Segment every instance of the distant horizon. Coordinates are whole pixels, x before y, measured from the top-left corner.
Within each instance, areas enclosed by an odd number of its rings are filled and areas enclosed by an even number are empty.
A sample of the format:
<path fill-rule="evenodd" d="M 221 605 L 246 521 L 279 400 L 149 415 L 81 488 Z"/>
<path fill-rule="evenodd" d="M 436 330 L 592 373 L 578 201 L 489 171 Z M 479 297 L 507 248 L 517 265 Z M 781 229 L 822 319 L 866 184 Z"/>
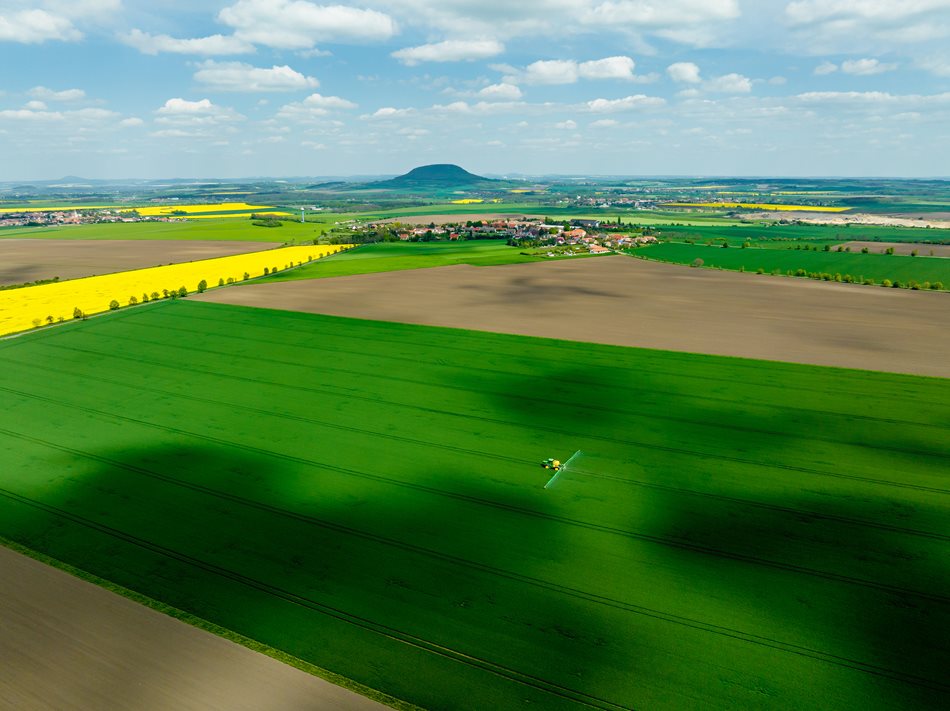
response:
<path fill-rule="evenodd" d="M 461 164 L 461 167 L 476 175 L 500 179 L 511 179 L 570 180 L 574 179 L 685 180 L 712 179 L 735 180 L 855 180 L 934 181 L 950 181 L 950 175 L 849 175 L 740 174 L 684 173 L 680 174 L 568 173 L 533 173 L 482 171 L 470 170 Z M 0 185 L 9 185 L 21 183 L 62 183 L 65 187 L 74 183 L 78 185 L 83 181 L 94 183 L 127 182 L 157 183 L 168 182 L 305 182 L 343 180 L 355 182 L 400 176 L 417 167 L 437 164 L 421 164 L 400 172 L 309 175 L 251 175 L 232 177 L 212 176 L 168 176 L 152 178 L 138 176 L 101 178 L 72 175 L 43 178 L 17 178 L 0 180 Z"/>

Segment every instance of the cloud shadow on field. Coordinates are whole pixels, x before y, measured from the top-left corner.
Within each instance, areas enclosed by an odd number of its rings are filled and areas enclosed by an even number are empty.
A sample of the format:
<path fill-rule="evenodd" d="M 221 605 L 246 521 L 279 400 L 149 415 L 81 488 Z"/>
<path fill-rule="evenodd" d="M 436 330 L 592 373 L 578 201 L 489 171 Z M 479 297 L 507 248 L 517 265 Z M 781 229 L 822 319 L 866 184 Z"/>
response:
<path fill-rule="evenodd" d="M 537 493 L 520 488 L 502 490 L 461 470 L 437 472 L 449 489 L 453 480 L 465 480 L 465 502 L 420 491 L 412 507 L 392 507 L 386 500 L 391 487 L 377 485 L 372 496 L 361 483 L 353 493 L 306 497 L 298 507 L 282 490 L 286 482 L 300 483 L 299 464 L 222 447 L 184 445 L 131 447 L 96 453 L 97 463 L 65 481 L 45 502 L 70 514 L 66 519 L 44 512 L 3 533 L 36 550 L 363 683 L 431 707 L 452 698 L 484 699 L 505 706 L 527 697 L 552 708 L 565 708 L 562 697 L 508 682 L 488 683 L 482 674 L 415 649 L 385 642 L 383 638 L 267 592 L 252 580 L 297 597 L 488 660 L 556 686 L 596 696 L 621 694 L 625 706 L 638 674 L 649 674 L 649 659 L 631 668 L 627 632 L 618 631 L 617 612 L 528 579 L 543 580 L 546 557 L 569 555 L 571 542 L 557 522 L 543 517 L 521 518 L 507 509 L 537 507 Z M 149 681 L 148 668 L 130 678 L 112 679 L 117 706 L 138 707 Z M 535 539 L 535 558 L 511 559 L 512 540 L 503 534 L 508 529 Z M 315 491 L 321 488 L 321 470 L 310 468 Z M 428 664 L 433 671 L 431 683 L 417 683 Z M 132 628 L 120 644 L 138 644 Z M 515 519 L 521 528 L 507 529 L 497 523 Z M 176 650 L 160 646 L 155 652 L 165 658 Z M 470 503 L 479 498 L 492 505 Z"/>
<path fill-rule="evenodd" d="M 950 665 L 950 644 L 946 633 L 950 626 L 950 568 L 947 564 L 947 537 L 935 540 L 928 535 L 900 534 L 859 523 L 869 518 L 865 496 L 838 497 L 826 502 L 822 515 L 801 514 L 815 503 L 803 497 L 755 497 L 756 502 L 776 507 L 770 511 L 734 502 L 709 501 L 672 492 L 655 491 L 650 495 L 653 508 L 664 511 L 652 533 L 670 544 L 664 556 L 681 566 L 685 575 L 714 585 L 716 597 L 750 617 L 769 620 L 783 630 L 786 638 L 840 658 L 841 666 L 877 668 L 852 681 L 870 698 L 877 697 L 884 708 L 946 708 L 950 697 L 945 671 Z M 827 688 L 828 695 L 842 691 L 838 688 Z"/>
<path fill-rule="evenodd" d="M 450 385 L 460 385 L 482 391 L 490 409 L 500 413 L 522 426 L 536 425 L 570 427 L 579 424 L 586 426 L 605 423 L 618 418 L 616 393 L 611 379 L 602 371 L 585 367 L 580 363 L 567 363 L 554 369 L 539 370 L 537 375 L 494 373 L 489 381 L 475 373 L 467 374 L 452 373 Z"/>
<path fill-rule="evenodd" d="M 562 281 L 558 281 L 552 276 L 543 277 L 528 276 L 510 278 L 505 282 L 495 282 L 489 290 L 477 283 L 460 283 L 457 288 L 472 292 L 474 301 L 480 304 L 509 304 L 533 309 L 542 308 L 553 309 L 568 303 L 579 297 L 597 297 L 615 299 L 627 299 L 627 295 L 613 291 L 595 288 L 571 282 L 566 275 Z"/>

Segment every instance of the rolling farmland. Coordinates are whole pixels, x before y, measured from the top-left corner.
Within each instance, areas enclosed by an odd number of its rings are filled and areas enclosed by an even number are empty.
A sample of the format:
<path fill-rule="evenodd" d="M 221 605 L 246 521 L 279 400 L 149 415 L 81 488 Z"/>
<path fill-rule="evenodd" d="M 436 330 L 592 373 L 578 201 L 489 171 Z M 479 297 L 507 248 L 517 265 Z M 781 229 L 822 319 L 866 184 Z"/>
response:
<path fill-rule="evenodd" d="M 950 703 L 948 561 L 950 381 L 936 379 L 614 347 L 180 301 L 166 301 L 0 343 L 0 453 L 0 535 L 358 682 L 428 708 L 457 708 L 944 708 Z M 538 461 L 585 452 L 551 490 Z"/>
<path fill-rule="evenodd" d="M 312 245 L 269 250 L 127 271 L 8 290 L 0 292 L 0 336 L 66 320 L 168 297 L 172 293 L 183 296 L 193 291 L 247 280 L 336 253 L 350 245 Z"/>
<path fill-rule="evenodd" d="M 283 222 L 281 228 L 264 228 L 256 226 L 249 220 L 207 218 L 199 221 L 111 223 L 34 227 L 0 228 L 0 239 L 104 240 L 173 240 L 228 241 L 309 242 L 318 237 L 330 227 L 329 223 L 311 222 Z"/>
<path fill-rule="evenodd" d="M 703 266 L 754 272 L 761 268 L 767 273 L 777 272 L 784 274 L 789 270 L 803 269 L 807 272 L 849 275 L 859 283 L 865 279 L 872 279 L 879 284 L 886 279 L 906 284 L 911 281 L 938 283 L 950 288 L 950 259 L 935 257 L 915 257 L 900 255 L 862 254 L 857 252 L 815 251 L 779 249 L 726 249 L 716 246 L 665 243 L 637 249 L 634 254 L 639 257 L 680 264 L 691 264 L 696 258 L 703 260 Z M 926 247 L 921 247 L 922 252 L 926 253 Z"/>
<path fill-rule="evenodd" d="M 387 243 L 367 244 L 355 250 L 336 255 L 331 259 L 272 277 L 268 277 L 266 281 L 288 281 L 396 271 L 463 264 L 482 266 L 547 261 L 545 257 L 526 254 L 516 248 L 508 246 L 504 240 L 479 240 L 472 242 Z"/>

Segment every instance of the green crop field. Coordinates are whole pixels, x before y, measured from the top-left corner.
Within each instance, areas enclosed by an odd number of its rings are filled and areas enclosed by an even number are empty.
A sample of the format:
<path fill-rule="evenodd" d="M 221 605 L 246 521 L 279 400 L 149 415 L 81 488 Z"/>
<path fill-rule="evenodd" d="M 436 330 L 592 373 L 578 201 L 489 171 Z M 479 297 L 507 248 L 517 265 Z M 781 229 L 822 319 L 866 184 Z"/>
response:
<path fill-rule="evenodd" d="M 489 266 L 552 260 L 545 257 L 524 253 L 530 251 L 508 246 L 504 240 L 472 240 L 474 241 L 413 243 L 406 242 L 368 244 L 314 263 L 267 278 L 262 281 L 288 281 L 342 276 L 464 264 L 479 266 Z M 583 254 L 572 258 L 588 257 L 592 255 Z M 541 251 L 533 248 L 532 253 Z"/>
<path fill-rule="evenodd" d="M 181 301 L 149 305 L 0 342 L 0 537 L 398 698 L 432 709 L 737 709 L 941 709 L 950 706 L 950 557 L 950 380 L 700 356 Z M 584 452 L 550 489 L 539 460 Z"/>
<path fill-rule="evenodd" d="M 217 219 L 197 219 L 185 222 L 155 222 L 91 224 L 38 227 L 0 228 L 0 239 L 54 239 L 97 240 L 182 240 L 263 241 L 281 243 L 294 241 L 301 243 L 318 238 L 333 225 L 325 223 L 314 223 L 284 222 L 282 227 L 270 228 L 255 226 L 250 219 L 236 217 Z"/>
<path fill-rule="evenodd" d="M 797 243 L 838 244 L 851 241 L 912 242 L 928 243 L 950 242 L 950 230 L 917 228 L 853 225 L 847 227 L 828 225 L 761 223 L 749 223 L 737 226 L 724 223 L 705 225 L 669 225 L 659 228 L 663 238 L 681 240 L 688 239 L 701 242 L 708 240 L 725 241 L 737 246 L 746 241 L 761 242 L 757 246 L 784 249 L 788 242 Z"/>
<path fill-rule="evenodd" d="M 724 248 L 716 246 L 664 243 L 636 249 L 633 253 L 639 257 L 680 264 L 690 264 L 696 259 L 702 259 L 704 267 L 755 272 L 761 268 L 768 274 L 776 270 L 783 275 L 789 270 L 803 269 L 807 272 L 851 275 L 855 280 L 872 279 L 878 284 L 887 279 L 905 284 L 912 280 L 919 282 L 942 283 L 945 288 L 950 287 L 950 259 L 938 257 L 919 257 L 877 254 L 863 254 L 859 252 L 816 251 L 749 248 Z"/>

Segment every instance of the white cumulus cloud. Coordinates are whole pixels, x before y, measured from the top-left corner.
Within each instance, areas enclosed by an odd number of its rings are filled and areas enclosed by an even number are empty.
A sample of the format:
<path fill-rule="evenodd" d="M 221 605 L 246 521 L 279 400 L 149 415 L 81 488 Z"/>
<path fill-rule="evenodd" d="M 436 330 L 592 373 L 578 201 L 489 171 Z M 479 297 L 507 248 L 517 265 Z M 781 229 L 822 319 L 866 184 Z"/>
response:
<path fill-rule="evenodd" d="M 27 44 L 37 44 L 49 41 L 75 41 L 80 39 L 84 36 L 67 17 L 51 13 L 45 10 L 35 8 L 6 13 L 0 10 L 0 42 L 5 41 Z"/>
<path fill-rule="evenodd" d="M 847 60 L 842 63 L 840 68 L 843 73 L 863 76 L 880 74 L 897 68 L 897 64 L 893 63 L 883 63 L 876 59 L 872 58 L 865 58 L 856 60 Z"/>
<path fill-rule="evenodd" d="M 155 122 L 180 126 L 204 126 L 208 127 L 243 120 L 243 116 L 230 108 L 218 106 L 206 98 L 196 101 L 187 100 L 179 97 L 175 97 L 167 100 L 162 107 L 156 110 L 158 117 Z"/>
<path fill-rule="evenodd" d="M 479 60 L 497 56 L 505 51 L 504 45 L 496 40 L 447 40 L 441 42 L 406 48 L 393 52 L 392 56 L 408 66 L 412 66 L 426 62 L 450 62 Z"/>
<path fill-rule="evenodd" d="M 378 11 L 341 5 L 321 5 L 305 0 L 240 0 L 235 4 L 221 10 L 218 15 L 220 22 L 234 29 L 236 37 L 249 42 L 281 49 L 309 49 L 319 42 L 363 42 L 387 40 L 397 32 L 396 22 L 388 15 Z"/>
<path fill-rule="evenodd" d="M 635 61 L 627 56 L 614 56 L 596 60 L 578 62 L 574 60 L 540 60 L 530 64 L 522 70 L 514 69 L 504 80 L 508 83 L 521 83 L 539 85 L 558 85 L 575 83 L 581 79 L 613 79 L 633 81 L 651 81 L 653 77 L 646 78 L 635 75 Z"/>
<path fill-rule="evenodd" d="M 315 78 L 305 75 L 285 65 L 262 68 L 239 62 L 217 62 L 213 60 L 205 60 L 193 76 L 195 80 L 211 89 L 222 91 L 248 92 L 290 91 L 318 87 L 320 82 Z"/>
<path fill-rule="evenodd" d="M 516 85 L 508 83 L 499 83 L 487 86 L 483 88 L 478 92 L 478 96 L 486 100 L 515 101 L 521 99 L 523 95 L 521 90 Z"/>
<path fill-rule="evenodd" d="M 701 83 L 700 69 L 695 63 L 689 62 L 678 62 L 672 64 L 667 67 L 667 73 L 673 81 L 680 83 Z"/>
<path fill-rule="evenodd" d="M 129 33 L 119 36 L 122 42 L 137 49 L 144 54 L 155 55 L 163 52 L 168 53 L 202 55 L 208 56 L 217 55 L 229 55 L 249 53 L 256 51 L 251 43 L 237 37 L 218 34 L 196 38 L 175 38 L 168 35 L 153 35 L 134 28 Z"/>
<path fill-rule="evenodd" d="M 752 83 L 749 78 L 737 73 L 729 73 L 715 78 L 704 83 L 704 88 L 709 91 L 721 93 L 729 93 L 734 94 L 751 92 L 752 88 Z"/>
<path fill-rule="evenodd" d="M 55 91 L 43 86 L 37 86 L 29 90 L 29 95 L 34 98 L 43 101 L 60 101 L 64 102 L 77 101 L 84 99 L 86 95 L 84 91 L 77 88 L 58 91 Z"/>
<path fill-rule="evenodd" d="M 357 104 L 346 99 L 336 96 L 326 96 L 315 92 L 302 101 L 289 103 L 281 107 L 277 114 L 278 118 L 300 121 L 307 121 L 324 117 L 334 110 L 348 110 L 357 108 Z"/>
<path fill-rule="evenodd" d="M 587 102 L 588 110 L 595 113 L 607 113 L 659 107 L 665 104 L 665 100 L 659 97 L 654 97 L 638 94 L 619 99 L 608 99 L 600 98 Z"/>

